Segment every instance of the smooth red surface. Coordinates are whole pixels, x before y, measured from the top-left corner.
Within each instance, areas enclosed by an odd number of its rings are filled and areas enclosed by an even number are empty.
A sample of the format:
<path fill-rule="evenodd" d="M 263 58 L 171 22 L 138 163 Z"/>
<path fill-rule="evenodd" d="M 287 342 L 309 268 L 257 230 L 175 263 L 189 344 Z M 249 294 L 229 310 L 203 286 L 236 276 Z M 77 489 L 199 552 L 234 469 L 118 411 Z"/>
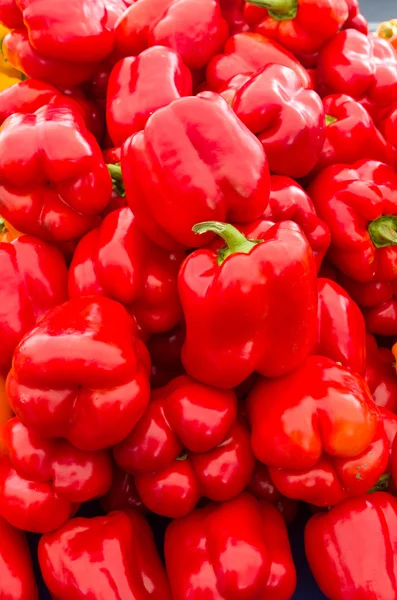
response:
<path fill-rule="evenodd" d="M 366 368 L 365 379 L 368 385 L 375 403 L 380 407 L 384 407 L 395 413 L 397 412 L 397 376 L 395 370 L 393 353 L 387 348 L 378 347 L 375 337 L 367 333 L 366 344 Z"/>
<path fill-rule="evenodd" d="M 0 0 L 0 6 L 1 22 L 6 28 L 13 29 L 23 27 L 23 21 L 21 12 L 18 7 L 15 0 Z"/>
<path fill-rule="evenodd" d="M 38 593 L 34 576 L 29 548 L 23 532 L 16 529 L 0 517 L 0 597 L 5 600 L 38 600 Z"/>

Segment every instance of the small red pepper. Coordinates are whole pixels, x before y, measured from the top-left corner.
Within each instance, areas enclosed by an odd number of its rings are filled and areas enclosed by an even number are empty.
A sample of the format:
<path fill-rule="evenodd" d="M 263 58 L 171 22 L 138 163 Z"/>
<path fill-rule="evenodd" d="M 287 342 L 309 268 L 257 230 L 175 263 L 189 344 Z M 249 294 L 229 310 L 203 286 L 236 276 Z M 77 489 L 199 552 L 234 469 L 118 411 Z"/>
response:
<path fill-rule="evenodd" d="M 263 464 L 256 460 L 254 471 L 251 479 L 246 489 L 249 492 L 258 500 L 269 502 L 275 506 L 282 515 L 286 523 L 289 524 L 294 521 L 298 513 L 299 505 L 298 501 L 283 496 L 277 489 L 273 483 L 270 477 L 268 468 Z"/>
<path fill-rule="evenodd" d="M 326 41 L 334 36 L 345 23 L 349 15 L 347 0 L 318 0 L 314 3 L 310 0 L 246 0 L 251 4 L 263 9 L 260 21 L 257 25 L 255 31 L 276 41 L 292 52 L 316 52 L 323 46 Z"/>
<path fill-rule="evenodd" d="M 296 573 L 291 554 L 286 526 L 282 517 L 277 509 L 269 503 L 260 503 L 250 495 L 245 493 L 230 501 L 219 504 L 212 504 L 202 509 L 197 509 L 186 517 L 174 520 L 167 528 L 165 540 L 165 561 L 174 600 L 198 600 L 202 598 L 220 599 L 225 600 L 263 598 L 278 600 L 289 600 L 293 595 L 296 585 Z M 180 567 L 183 556 L 183 568 Z"/>
<path fill-rule="evenodd" d="M 140 498 L 151 511 L 173 518 L 184 516 L 193 510 L 201 496 L 217 501 L 225 501 L 242 492 L 251 478 L 255 462 L 251 449 L 248 429 L 237 420 L 237 402 L 235 394 L 231 391 L 218 390 L 196 382 L 188 377 L 182 376 L 170 382 L 166 387 L 154 391 L 148 408 L 130 435 L 120 444 L 114 448 L 115 459 L 122 469 L 135 475 L 135 482 Z"/>
<path fill-rule="evenodd" d="M 13 527 L 5 520 L 0 517 L 0 596 L 6 600 L 38 600 L 38 593 L 34 576 L 29 549 L 24 533 Z"/>
<path fill-rule="evenodd" d="M 379 492 L 344 501 L 328 512 L 318 514 L 310 518 L 305 531 L 305 544 L 306 554 L 310 567 L 318 585 L 327 598 L 334 600 L 369 600 L 376 599 L 393 600 L 397 593 L 397 499 L 387 493 Z"/>
<path fill-rule="evenodd" d="M 179 275 L 179 291 L 186 322 L 186 338 L 182 355 L 184 366 L 190 375 L 207 384 L 223 388 L 231 388 L 240 384 L 254 371 L 273 377 L 281 375 L 295 368 L 314 347 L 317 336 L 317 294 L 316 267 L 309 244 L 298 226 L 289 220 L 269 228 L 264 227 L 259 239 L 248 239 L 233 226 L 223 223 L 211 222 L 199 224 L 193 229 L 198 233 L 213 231 L 223 238 L 226 245 L 219 250 L 201 249 L 189 255 L 182 266 Z"/>
<path fill-rule="evenodd" d="M 115 511 L 106 516 L 91 518 L 76 518 L 69 521 L 55 532 L 47 533 L 41 537 L 38 550 L 40 567 L 45 582 L 52 596 L 60 600 L 85 600 L 89 598 L 103 598 L 109 600 L 172 600 L 165 571 L 155 546 L 152 531 L 142 515 L 134 511 L 129 511 Z"/>
<path fill-rule="evenodd" d="M 369 29 L 368 23 L 366 19 L 360 12 L 360 6 L 358 0 L 346 0 L 348 7 L 349 15 L 342 28 L 343 29 L 355 29 L 364 34 L 364 35 L 368 35 Z"/>
<path fill-rule="evenodd" d="M 54 438 L 63 437 L 81 450 L 96 450 L 112 446 L 126 437 L 143 413 L 149 400 L 148 372 L 150 368 L 147 351 L 142 342 L 138 339 L 135 320 L 127 313 L 123 306 L 110 299 L 91 296 L 73 299 L 53 309 L 25 336 L 14 354 L 13 365 L 7 380 L 7 394 L 13 410 L 25 425 L 46 437 Z"/>
<path fill-rule="evenodd" d="M 252 431 L 251 443 L 256 458 L 268 466 L 271 479 L 279 491 L 288 497 L 302 500 L 318 506 L 327 506 L 335 504 L 350 496 L 356 496 L 366 492 L 375 485 L 387 466 L 389 454 L 389 445 L 379 411 L 372 399 L 365 381 L 357 374 L 324 357 L 314 356 L 309 358 L 291 374 L 272 380 L 262 378 L 254 386 L 247 400 L 247 412 Z"/>
<path fill-rule="evenodd" d="M 103 496 L 110 488 L 112 473 L 110 457 L 106 451 L 89 452 L 76 449 L 67 441 L 46 439 L 27 428 L 15 417 L 6 424 L 3 431 L 3 437 L 5 446 L 4 453 L 0 458 L 0 514 L 14 526 L 24 530 L 41 533 L 55 530 L 70 518 L 78 505 L 83 502 Z"/>
<path fill-rule="evenodd" d="M 109 490 L 101 499 L 101 506 L 106 513 L 116 510 L 121 510 L 134 509 L 144 514 L 148 512 L 140 497 L 136 488 L 134 476 L 124 471 L 115 464 L 113 465 L 112 482 Z"/>
<path fill-rule="evenodd" d="M 119 61 L 112 71 L 109 80 L 107 95 L 107 125 L 112 142 L 117 146 L 122 144 L 130 135 L 143 129 L 149 117 L 158 109 L 169 104 L 179 97 L 192 95 L 192 78 L 189 70 L 175 51 L 161 46 L 155 46 L 144 51 L 137 57 L 129 57 Z"/>
<path fill-rule="evenodd" d="M 385 408 L 392 412 L 397 412 L 397 379 L 394 366 L 394 359 L 391 350 L 387 348 L 379 347 L 373 335 L 367 333 L 366 342 L 366 353 L 367 357 L 365 378 L 374 400 L 377 405 Z"/>

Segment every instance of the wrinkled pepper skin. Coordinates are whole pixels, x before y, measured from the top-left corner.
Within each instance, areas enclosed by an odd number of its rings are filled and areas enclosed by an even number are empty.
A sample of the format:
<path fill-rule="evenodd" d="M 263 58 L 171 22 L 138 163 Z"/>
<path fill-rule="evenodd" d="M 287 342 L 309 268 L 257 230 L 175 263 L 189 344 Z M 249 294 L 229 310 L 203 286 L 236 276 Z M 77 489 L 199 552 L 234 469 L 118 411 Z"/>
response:
<path fill-rule="evenodd" d="M 206 220 L 229 220 L 233 222 L 249 222 L 260 216 L 265 209 L 269 198 L 270 182 L 267 160 L 261 143 L 241 122 L 223 99 L 213 92 L 207 92 L 195 97 L 182 98 L 159 110 L 150 117 L 144 129 L 128 139 L 123 146 L 121 166 L 128 203 L 142 229 L 155 243 L 168 250 L 196 247 L 208 243 L 213 235 L 209 234 L 201 238 L 193 233 L 192 228 L 195 223 Z M 195 136 L 189 135 L 190 131 L 195 131 Z M 175 159 L 179 165 L 175 169 Z"/>
<path fill-rule="evenodd" d="M 289 524 L 293 522 L 297 515 L 299 507 L 298 501 L 286 497 L 281 494 L 274 485 L 270 477 L 268 468 L 263 464 L 258 461 L 256 461 L 253 474 L 249 484 L 245 490 L 251 493 L 257 500 L 269 502 L 275 506 L 282 515 L 286 523 Z"/>
<path fill-rule="evenodd" d="M 64 438 L 81 450 L 98 450 L 117 444 L 129 433 L 143 413 L 149 400 L 148 372 L 150 368 L 146 347 L 137 337 L 137 329 L 135 321 L 120 304 L 110 299 L 90 296 L 73 299 L 53 309 L 25 336 L 14 354 L 13 367 L 8 376 L 7 383 L 8 398 L 15 413 L 25 425 L 46 437 Z"/>
<path fill-rule="evenodd" d="M 167 571 L 174 600 L 199 600 L 204 597 L 219 600 L 273 599 L 278 600 L 289 600 L 293 595 L 296 584 L 296 575 L 289 544 L 286 527 L 282 517 L 275 507 L 268 503 L 260 503 L 249 494 L 245 493 L 230 501 L 220 504 L 213 504 L 201 509 L 197 509 L 186 517 L 174 520 L 167 529 L 165 540 L 165 557 Z M 181 569 L 181 557 L 185 566 Z"/>
<path fill-rule="evenodd" d="M 131 5 L 118 22 L 116 28 L 116 53 L 121 56 L 132 56 L 137 55 L 148 47 L 159 45 L 168 47 L 178 52 L 182 60 L 187 67 L 194 70 L 203 68 L 214 55 L 221 50 L 228 37 L 228 26 L 222 15 L 218 2 L 214 0 L 201 0 L 200 5 L 193 0 L 140 0 Z"/>
<path fill-rule="evenodd" d="M 292 373 L 274 380 L 260 379 L 249 395 L 247 401 L 247 413 L 252 430 L 251 442 L 254 453 L 258 460 L 268 465 L 271 478 L 280 492 L 288 497 L 303 500 L 317 506 L 331 506 L 350 496 L 357 496 L 368 491 L 384 472 L 388 462 L 389 445 L 379 411 L 372 399 L 365 381 L 357 374 L 324 357 L 314 356 L 309 358 Z"/>
<path fill-rule="evenodd" d="M 325 278 L 318 278 L 318 343 L 315 354 L 327 357 L 361 375 L 365 376 L 366 364 L 366 330 L 364 318 L 358 306 L 339 284 Z"/>
<path fill-rule="evenodd" d="M 318 51 L 328 39 L 332 38 L 345 23 L 350 13 L 346 0 L 318 0 L 314 3 L 310 0 L 250 0 L 246 0 L 262 10 L 255 15 L 261 19 L 254 30 L 259 33 L 276 41 L 292 52 L 305 53 L 313 53 Z"/>
<path fill-rule="evenodd" d="M 122 469 L 135 475 L 135 482 L 139 496 L 151 511 L 173 518 L 184 516 L 193 510 L 201 496 L 220 502 L 228 500 L 243 491 L 252 476 L 255 461 L 250 445 L 250 436 L 247 428 L 237 420 L 237 400 L 233 391 L 219 390 L 201 384 L 186 376 L 181 376 L 164 387 L 153 392 L 148 408 L 130 435 L 114 449 L 114 457 Z"/>
<path fill-rule="evenodd" d="M 101 506 L 106 513 L 116 510 L 124 510 L 131 509 L 136 510 L 144 514 L 148 511 L 139 496 L 136 486 L 134 476 L 124 471 L 115 464 L 113 465 L 112 480 L 109 491 L 100 499 Z"/>
<path fill-rule="evenodd" d="M 89 133 L 81 115 L 61 101 L 43 107 L 31 114 L 15 114 L 4 121 L 0 134 L 0 212 L 17 230 L 54 242 L 63 242 L 80 236 L 88 230 L 97 214 L 103 210 L 110 200 L 112 191 L 111 178 L 95 138 Z"/>
<path fill-rule="evenodd" d="M 0 515 L 14 526 L 24 530 L 40 533 L 55 530 L 71 517 L 77 504 L 103 496 L 110 488 L 112 473 L 110 457 L 106 451 L 89 452 L 76 449 L 67 441 L 46 439 L 25 427 L 16 416 L 8 422 L 4 429 L 5 452 L 0 458 Z"/>
<path fill-rule="evenodd" d="M 304 88 L 300 78 L 292 69 L 281 65 L 273 64 L 261 69 L 238 90 L 231 105 L 237 115 L 250 131 L 257 135 L 263 146 L 268 159 L 271 172 L 297 178 L 308 174 L 317 163 L 325 138 L 324 109 L 320 98 L 316 92 Z"/>
<path fill-rule="evenodd" d="M 69 272 L 69 297 L 74 298 L 79 296 L 96 295 L 109 297 L 125 305 L 128 310 L 137 320 L 142 329 L 151 333 L 167 332 L 180 322 L 182 313 L 178 295 L 177 278 L 179 267 L 185 256 L 182 252 L 170 253 L 161 249 L 145 236 L 138 226 L 136 219 L 129 208 L 125 207 L 114 211 L 107 215 L 99 227 L 91 231 L 80 240 L 73 257 Z"/>
<path fill-rule="evenodd" d="M 373 335 L 367 333 L 366 340 L 366 366 L 365 379 L 371 392 L 373 399 L 378 406 L 383 407 L 394 413 L 397 413 L 397 379 L 394 366 L 394 358 L 391 350 L 387 348 L 379 347 Z"/>
<path fill-rule="evenodd" d="M 84 600 L 89 597 L 113 600 L 172 600 L 165 571 L 155 547 L 152 531 L 142 515 L 134 511 L 115 511 L 106 516 L 72 519 L 55 532 L 45 534 L 39 541 L 39 563 L 46 584 L 52 596 L 58 600 Z"/>
<path fill-rule="evenodd" d="M 323 170 L 309 187 L 308 192 L 319 216 L 325 220 L 330 228 L 332 241 L 328 256 L 329 260 L 344 274 L 358 282 L 391 281 L 396 280 L 397 242 L 397 173 L 389 166 L 376 161 L 360 161 L 350 166 L 344 165 L 334 165 Z"/>
<path fill-rule="evenodd" d="M 49 244 L 31 236 L 23 236 L 9 243 L 5 242 L 0 243 L 0 270 L 2 275 L 0 282 L 0 373 L 6 374 L 11 366 L 13 352 L 25 333 L 35 325 L 50 309 L 67 300 L 67 268 L 61 252 Z"/>
<path fill-rule="evenodd" d="M 206 72 L 206 79 L 211 89 L 218 92 L 224 89 L 230 80 L 237 75 L 253 75 L 260 69 L 272 64 L 282 65 L 296 71 L 304 88 L 311 88 L 312 84 L 309 74 L 294 56 L 277 43 L 258 34 L 247 32 L 237 34 L 229 38 L 224 47 L 224 53 L 214 57 L 208 64 Z"/>
<path fill-rule="evenodd" d="M 333 508 L 330 512 L 318 514 L 309 519 L 305 532 L 305 543 L 306 555 L 313 574 L 320 589 L 329 600 L 395 600 L 397 592 L 396 582 L 397 572 L 397 499 L 388 493 L 378 492 L 346 501 Z"/>
<path fill-rule="evenodd" d="M 13 527 L 6 521 L 0 517 L 0 598 L 7 600 L 38 600 L 38 593 L 34 576 L 29 549 L 24 533 Z"/>
<path fill-rule="evenodd" d="M 298 225 L 289 220 L 264 229 L 253 242 L 229 225 L 219 224 L 212 228 L 225 240 L 226 246 L 220 250 L 204 249 L 198 250 L 189 255 L 182 266 L 179 275 L 179 291 L 186 322 L 186 340 L 183 348 L 182 359 L 187 373 L 204 383 L 222 388 L 236 387 L 255 371 L 269 377 L 276 377 L 296 368 L 315 346 L 317 335 L 317 294 L 316 265 L 309 245 Z M 202 230 L 199 224 L 197 231 Z"/>
<path fill-rule="evenodd" d="M 137 57 L 127 57 L 118 62 L 112 71 L 110 76 L 107 94 L 107 123 L 109 134 L 114 145 L 119 146 L 131 135 L 143 129 L 148 119 L 156 110 L 169 104 L 180 97 L 192 95 L 192 78 L 189 70 L 175 51 L 161 46 L 155 46 L 144 51 Z"/>

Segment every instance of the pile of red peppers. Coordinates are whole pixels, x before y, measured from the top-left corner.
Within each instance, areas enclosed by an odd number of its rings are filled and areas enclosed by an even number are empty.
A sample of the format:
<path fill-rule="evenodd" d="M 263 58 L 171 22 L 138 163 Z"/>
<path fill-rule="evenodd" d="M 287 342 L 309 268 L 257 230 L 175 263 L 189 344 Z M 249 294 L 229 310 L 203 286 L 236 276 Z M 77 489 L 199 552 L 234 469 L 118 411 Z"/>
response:
<path fill-rule="evenodd" d="M 0 23 L 8 30 L 0 45 L 5 59 L 24 76 L 0 95 L 0 600 L 43 600 L 42 579 L 53 600 L 288 600 L 293 598 L 299 578 L 290 549 L 289 526 L 296 518 L 305 520 L 305 555 L 318 586 L 328 600 L 397 600 L 397 50 L 393 40 L 395 21 L 372 34 L 355 0 L 0 0 Z M 32 533 L 39 537 L 38 551 L 31 554 Z"/>

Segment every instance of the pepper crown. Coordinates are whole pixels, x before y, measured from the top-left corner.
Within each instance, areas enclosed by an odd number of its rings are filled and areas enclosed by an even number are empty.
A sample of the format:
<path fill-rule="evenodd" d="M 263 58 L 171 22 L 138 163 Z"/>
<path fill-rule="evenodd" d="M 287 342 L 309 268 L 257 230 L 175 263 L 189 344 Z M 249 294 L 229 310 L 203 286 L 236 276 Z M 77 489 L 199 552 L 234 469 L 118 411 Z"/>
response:
<path fill-rule="evenodd" d="M 297 16 L 298 8 L 298 4 L 297 0 L 245 0 L 255 6 L 262 8 L 267 9 L 270 16 L 277 20 L 288 20 L 293 19 Z"/>
<path fill-rule="evenodd" d="M 216 221 L 208 221 L 199 223 L 193 226 L 192 231 L 198 234 L 203 234 L 209 232 L 217 233 L 225 242 L 226 246 L 218 250 L 218 265 L 221 265 L 227 257 L 235 253 L 243 253 L 248 254 L 255 246 L 264 240 L 255 240 L 249 239 L 236 228 L 233 225 Z"/>
<path fill-rule="evenodd" d="M 376 248 L 380 248 L 393 245 L 397 245 L 397 216 L 393 215 L 389 216 L 383 216 L 369 223 L 368 229 L 371 239 Z"/>

